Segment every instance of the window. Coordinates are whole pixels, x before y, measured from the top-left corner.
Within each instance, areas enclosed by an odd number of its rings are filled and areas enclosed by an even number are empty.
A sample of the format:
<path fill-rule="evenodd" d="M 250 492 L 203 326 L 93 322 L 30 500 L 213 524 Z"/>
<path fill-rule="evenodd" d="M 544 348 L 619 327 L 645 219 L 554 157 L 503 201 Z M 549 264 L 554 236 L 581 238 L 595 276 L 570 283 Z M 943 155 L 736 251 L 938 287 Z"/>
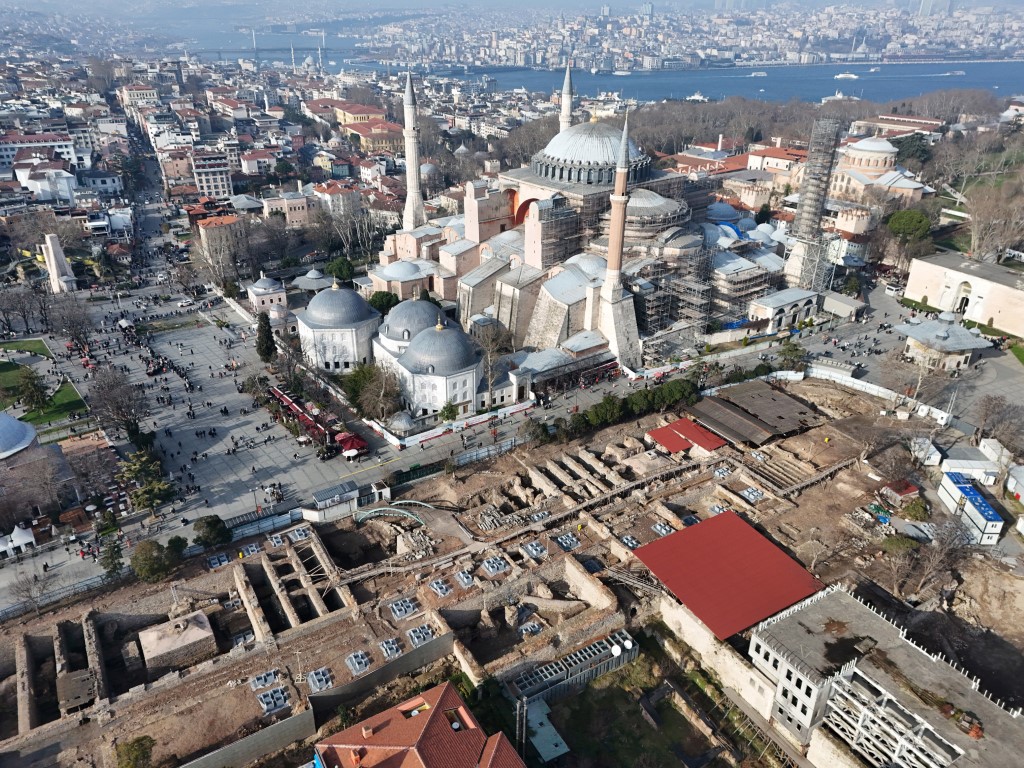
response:
<path fill-rule="evenodd" d="M 783 688 L 782 691 L 782 698 L 784 699 L 788 699 L 790 694 L 789 695 L 789 691 L 787 688 Z"/>
<path fill-rule="evenodd" d="M 779 661 L 776 657 L 775 659 L 772 659 L 772 666 L 773 670 L 778 670 L 779 666 Z"/>
<path fill-rule="evenodd" d="M 800 707 L 801 714 L 806 715 L 807 715 L 808 711 L 807 705 L 803 703 Z"/>
<path fill-rule="evenodd" d="M 768 661 L 770 657 L 769 651 L 765 650 L 763 654 L 763 660 Z"/>
<path fill-rule="evenodd" d="M 759 654 L 761 650 L 761 646 L 759 642 L 755 642 L 753 648 L 753 654 L 755 655 Z"/>
<path fill-rule="evenodd" d="M 787 669 L 785 676 L 787 681 L 791 681 L 793 678 L 793 674 L 791 669 Z M 799 690 L 799 682 L 797 686 Z"/>

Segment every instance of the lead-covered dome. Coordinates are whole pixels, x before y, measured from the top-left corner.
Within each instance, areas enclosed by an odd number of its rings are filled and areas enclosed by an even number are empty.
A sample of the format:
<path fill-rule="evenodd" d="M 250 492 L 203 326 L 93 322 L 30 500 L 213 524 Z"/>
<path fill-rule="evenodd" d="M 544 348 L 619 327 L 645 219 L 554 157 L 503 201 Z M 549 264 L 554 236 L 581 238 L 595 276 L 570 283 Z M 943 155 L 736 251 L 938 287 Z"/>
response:
<path fill-rule="evenodd" d="M 544 149 L 532 158 L 531 167 L 537 175 L 549 180 L 585 184 L 613 184 L 622 134 L 622 129 L 608 122 L 589 122 L 575 125 L 555 135 Z M 649 178 L 651 171 L 651 159 L 638 149 L 633 141 L 629 139 L 629 179 L 631 183 Z"/>
<path fill-rule="evenodd" d="M 354 290 L 338 287 L 336 283 L 330 288 L 321 291 L 312 298 L 301 318 L 306 325 L 319 328 L 343 328 L 357 325 L 380 315 L 358 294 Z"/>
<path fill-rule="evenodd" d="M 446 324 L 446 318 L 442 310 L 434 302 L 418 299 L 409 299 L 398 304 L 392 308 L 384 319 L 380 328 L 380 335 L 396 342 L 410 341 L 423 331 L 441 324 Z"/>
<path fill-rule="evenodd" d="M 36 439 L 36 431 L 32 425 L 17 419 L 4 412 L 0 412 L 0 459 L 5 459 L 31 446 Z"/>
<path fill-rule="evenodd" d="M 448 376 L 475 368 L 479 359 L 478 351 L 469 336 L 459 328 L 436 325 L 421 332 L 415 336 L 402 356 L 398 360 L 399 364 L 412 373 Z"/>

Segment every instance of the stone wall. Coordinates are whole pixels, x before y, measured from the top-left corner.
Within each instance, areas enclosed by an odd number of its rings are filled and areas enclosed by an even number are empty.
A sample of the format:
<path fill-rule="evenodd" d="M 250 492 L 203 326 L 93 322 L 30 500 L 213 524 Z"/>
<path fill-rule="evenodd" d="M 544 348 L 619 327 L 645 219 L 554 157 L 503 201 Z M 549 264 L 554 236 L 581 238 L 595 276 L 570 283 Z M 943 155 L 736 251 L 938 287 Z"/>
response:
<path fill-rule="evenodd" d="M 809 747 L 806 755 L 807 759 L 812 765 L 824 768 L 861 768 L 865 764 L 857 757 L 842 743 L 832 736 L 821 726 L 812 731 Z"/>

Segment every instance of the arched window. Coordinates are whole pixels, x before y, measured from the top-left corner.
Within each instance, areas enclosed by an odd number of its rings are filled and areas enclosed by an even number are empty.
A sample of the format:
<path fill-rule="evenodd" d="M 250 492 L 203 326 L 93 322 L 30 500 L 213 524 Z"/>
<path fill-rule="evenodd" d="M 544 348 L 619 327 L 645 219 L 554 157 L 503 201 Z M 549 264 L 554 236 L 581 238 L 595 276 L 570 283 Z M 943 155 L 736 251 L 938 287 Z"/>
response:
<path fill-rule="evenodd" d="M 402 334 L 403 338 L 403 340 L 409 340 L 410 336 L 410 332 L 408 329 L 404 329 Z"/>

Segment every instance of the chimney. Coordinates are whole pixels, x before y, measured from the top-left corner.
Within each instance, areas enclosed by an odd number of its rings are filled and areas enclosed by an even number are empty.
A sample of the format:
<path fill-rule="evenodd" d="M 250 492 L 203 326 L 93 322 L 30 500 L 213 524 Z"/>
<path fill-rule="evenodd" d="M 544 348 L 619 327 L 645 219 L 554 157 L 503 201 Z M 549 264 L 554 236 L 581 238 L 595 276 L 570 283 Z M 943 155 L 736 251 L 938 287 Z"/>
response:
<path fill-rule="evenodd" d="M 298 179 L 296 183 L 297 183 L 297 191 L 301 194 L 303 191 L 303 183 L 301 179 Z"/>
<path fill-rule="evenodd" d="M 719 134 L 717 146 L 717 151 L 721 152 L 723 149 L 723 142 L 724 138 L 723 134 Z"/>
<path fill-rule="evenodd" d="M 374 731 L 373 726 L 369 725 L 363 725 L 361 731 L 362 731 L 362 735 L 364 739 L 369 739 L 373 735 Z"/>

